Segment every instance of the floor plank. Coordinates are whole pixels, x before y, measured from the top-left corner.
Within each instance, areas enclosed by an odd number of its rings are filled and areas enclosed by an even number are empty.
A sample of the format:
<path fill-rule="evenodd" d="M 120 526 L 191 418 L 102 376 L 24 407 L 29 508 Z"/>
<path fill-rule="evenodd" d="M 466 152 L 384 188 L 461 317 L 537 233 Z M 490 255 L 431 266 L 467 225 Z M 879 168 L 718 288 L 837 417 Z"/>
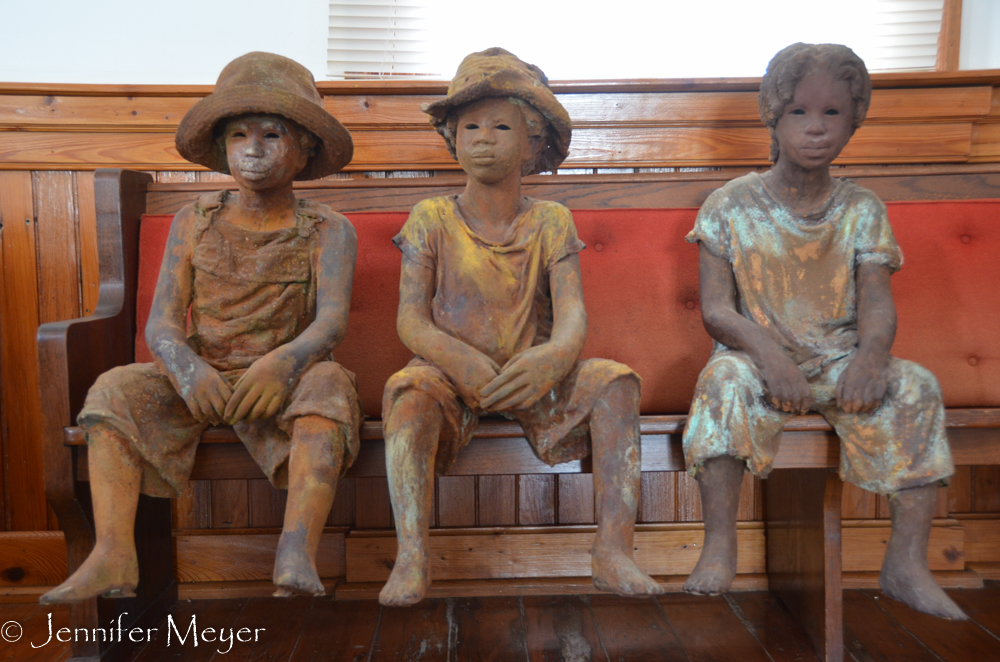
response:
<path fill-rule="evenodd" d="M 300 637 L 290 662 L 363 662 L 367 660 L 375 639 L 377 627 L 379 623 L 380 607 L 376 601 L 335 601 L 332 597 L 317 598 L 303 625 Z"/>
<path fill-rule="evenodd" d="M 743 662 L 769 662 L 769 657 L 763 648 L 742 624 L 722 596 L 711 597 L 682 594 L 666 594 L 657 598 L 669 622 L 692 662 L 727 662 L 734 659 Z"/>
<path fill-rule="evenodd" d="M 15 660 L 19 662 L 55 662 L 69 658 L 71 645 L 59 641 L 54 637 L 49 639 L 50 626 L 49 619 L 51 614 L 51 631 L 57 634 L 59 629 L 70 626 L 69 607 L 62 605 L 47 606 L 27 605 L 36 608 L 22 621 L 17 621 L 21 626 L 22 635 L 19 641 L 7 644 L 9 648 L 0 656 L 0 660 Z M 4 622 L 15 619 L 3 618 Z"/>
<path fill-rule="evenodd" d="M 453 608 L 453 599 L 427 600 L 412 608 L 383 608 L 379 624 L 379 634 L 370 658 L 371 662 L 395 661 L 400 662 L 448 662 L 450 649 L 449 630 L 449 610 Z"/>
<path fill-rule="evenodd" d="M 811 641 L 786 608 L 772 593 L 761 591 L 739 592 L 727 594 L 726 599 L 734 613 L 746 629 L 760 644 L 774 662 L 818 662 L 819 658 Z"/>
<path fill-rule="evenodd" d="M 490 662 L 525 661 L 526 649 L 524 627 L 517 598 L 511 597 L 487 597 L 483 598 L 454 599 L 449 621 L 449 628 L 455 628 L 455 639 L 453 660 L 464 662 Z"/>
<path fill-rule="evenodd" d="M 861 591 L 844 591 L 843 611 L 844 615 L 844 652 L 858 662 L 902 660 L 917 662 L 940 661 L 937 657 L 887 615 L 870 596 Z"/>
<path fill-rule="evenodd" d="M 593 615 L 585 602 L 578 596 L 527 596 L 522 598 L 524 613 L 528 658 L 530 662 L 607 662 L 608 658 L 601 645 Z"/>
<path fill-rule="evenodd" d="M 40 643 L 46 639 L 36 639 L 46 632 L 25 632 L 23 625 L 41 607 L 36 603 L 0 604 L 0 635 L 0 660 L 4 661 L 17 659 L 17 652 L 24 646 L 31 646 L 25 642 L 33 639 L 36 643 Z M 18 639 L 12 642 L 7 641 L 8 637 Z"/>
<path fill-rule="evenodd" d="M 136 662 L 165 662 L 179 660 L 186 662 L 208 662 L 220 651 L 228 651 L 229 643 L 200 641 L 203 628 L 215 628 L 216 634 L 210 638 L 217 638 L 219 629 L 228 634 L 245 607 L 247 600 L 243 599 L 223 600 L 186 600 L 177 602 L 169 615 L 158 624 L 156 633 L 140 648 L 135 651 L 130 659 Z M 193 637 L 188 633 L 193 618 L 199 637 L 198 646 L 194 645 Z M 232 648 L 254 645 L 233 641 Z M 184 638 L 184 643 L 179 642 L 179 638 Z M 241 638 L 248 638 L 245 632 Z"/>
<path fill-rule="evenodd" d="M 880 607 L 911 634 L 918 637 L 923 644 L 941 658 L 947 661 L 972 660 L 1000 660 L 1000 641 L 973 621 L 954 622 L 920 613 L 897 601 L 887 598 L 879 591 L 864 591 L 877 601 Z"/>
<path fill-rule="evenodd" d="M 252 631 L 263 628 L 257 640 L 251 644 L 242 644 L 238 647 L 234 645 L 233 650 L 224 657 L 217 657 L 216 660 L 228 662 L 251 662 L 255 661 L 278 662 L 287 662 L 293 653 L 315 599 L 310 597 L 292 597 L 283 599 L 267 598 L 250 598 L 233 627 L 238 629 L 248 628 Z"/>
<path fill-rule="evenodd" d="M 994 635 L 1000 637 L 1000 584 L 994 581 L 987 581 L 982 590 L 956 590 L 946 591 L 949 595 L 966 613 L 971 618 Z"/>
<path fill-rule="evenodd" d="M 599 595 L 590 597 L 590 605 L 602 643 L 611 662 L 686 661 L 690 659 L 660 608 L 654 599 L 626 599 L 608 595 Z"/>

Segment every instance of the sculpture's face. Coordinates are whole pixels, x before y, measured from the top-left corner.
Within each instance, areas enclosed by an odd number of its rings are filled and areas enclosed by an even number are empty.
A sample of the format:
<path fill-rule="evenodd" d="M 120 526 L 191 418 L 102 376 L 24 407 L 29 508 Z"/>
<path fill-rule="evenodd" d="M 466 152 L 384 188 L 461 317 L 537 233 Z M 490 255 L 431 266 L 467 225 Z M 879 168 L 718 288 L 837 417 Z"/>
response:
<path fill-rule="evenodd" d="M 846 145 L 853 133 L 854 104 L 848 81 L 836 81 L 828 71 L 818 71 L 806 76 L 796 85 L 792 101 L 787 104 L 775 127 L 779 148 L 779 161 L 787 159 L 799 167 L 809 170 L 828 167 Z"/>
<path fill-rule="evenodd" d="M 223 133 L 230 172 L 240 186 L 259 191 L 289 185 L 304 168 L 309 158 L 309 151 L 300 138 L 301 130 L 294 123 L 280 116 L 265 114 L 249 114 L 230 119 Z"/>
<path fill-rule="evenodd" d="M 459 109 L 456 142 L 456 155 L 461 166 L 470 177 L 484 184 L 496 183 L 515 174 L 520 177 L 522 165 L 533 156 L 526 122 L 518 106 L 504 98 L 488 98 L 467 105 Z"/>

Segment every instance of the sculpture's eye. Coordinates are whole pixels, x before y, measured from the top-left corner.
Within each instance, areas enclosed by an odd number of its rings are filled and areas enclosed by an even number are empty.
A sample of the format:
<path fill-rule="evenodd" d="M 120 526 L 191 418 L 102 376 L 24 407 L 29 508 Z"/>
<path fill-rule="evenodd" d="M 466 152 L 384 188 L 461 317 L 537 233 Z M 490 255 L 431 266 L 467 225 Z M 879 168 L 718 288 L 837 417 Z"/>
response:
<path fill-rule="evenodd" d="M 504 124 L 498 124 L 497 127 L 498 130 L 505 131 L 511 130 L 511 129 L 508 125 Z"/>
<path fill-rule="evenodd" d="M 829 116 L 835 116 L 840 114 L 840 112 L 836 109 L 831 108 L 831 109 L 826 110 L 825 114 Z"/>
<path fill-rule="evenodd" d="M 473 123 L 468 123 L 463 127 L 467 130 L 476 130 L 480 127 L 477 124 Z"/>
<path fill-rule="evenodd" d="M 235 131 L 232 135 L 233 138 L 245 138 L 246 134 L 242 131 Z"/>
<path fill-rule="evenodd" d="M 281 138 L 279 134 L 273 131 L 272 131 L 265 133 L 265 138 L 270 139 L 276 139 Z"/>
<path fill-rule="evenodd" d="M 791 110 L 789 114 L 796 115 L 804 115 L 805 113 L 804 109 L 798 108 Z"/>

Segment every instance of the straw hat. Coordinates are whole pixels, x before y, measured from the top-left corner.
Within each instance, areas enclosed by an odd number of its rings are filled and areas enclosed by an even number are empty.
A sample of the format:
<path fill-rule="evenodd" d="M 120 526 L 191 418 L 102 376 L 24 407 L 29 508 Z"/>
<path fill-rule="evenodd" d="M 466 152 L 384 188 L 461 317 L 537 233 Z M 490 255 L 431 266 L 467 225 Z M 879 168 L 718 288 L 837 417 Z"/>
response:
<path fill-rule="evenodd" d="M 527 102 L 546 118 L 549 126 L 545 130 L 546 144 L 533 172 L 555 170 L 567 157 L 571 140 L 572 124 L 568 113 L 549 88 L 546 76 L 537 66 L 528 64 L 502 48 L 491 48 L 481 52 L 470 54 L 461 63 L 455 76 L 451 82 L 445 98 L 422 106 L 422 110 L 430 115 L 430 121 L 445 140 L 451 155 L 456 158 L 455 137 L 447 125 L 449 110 L 489 97 L 514 97 Z"/>
<path fill-rule="evenodd" d="M 198 102 L 186 113 L 177 130 L 175 141 L 178 152 L 186 159 L 222 173 L 230 173 L 225 150 L 217 143 L 214 133 L 217 125 L 222 119 L 247 113 L 265 113 L 279 115 L 295 122 L 317 136 L 316 154 L 310 158 L 297 180 L 318 179 L 339 170 L 349 163 L 353 155 L 353 142 L 347 129 L 326 110 L 311 73 L 297 62 L 279 55 L 261 52 L 251 52 L 232 61 L 223 70 L 212 93 Z"/>

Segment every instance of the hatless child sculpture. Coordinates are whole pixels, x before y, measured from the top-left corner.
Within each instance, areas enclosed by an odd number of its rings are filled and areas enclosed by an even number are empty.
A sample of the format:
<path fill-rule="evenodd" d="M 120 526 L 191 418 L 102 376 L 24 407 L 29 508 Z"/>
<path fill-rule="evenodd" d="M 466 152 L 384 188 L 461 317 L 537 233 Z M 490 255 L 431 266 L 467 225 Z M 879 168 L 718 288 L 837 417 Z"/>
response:
<path fill-rule="evenodd" d="M 560 204 L 530 199 L 521 195 L 521 176 L 556 168 L 566 157 L 571 136 L 571 119 L 549 88 L 543 72 L 502 49 L 494 48 L 464 58 L 445 98 L 423 108 L 469 177 L 463 193 L 419 202 L 394 242 L 403 253 L 397 328 L 403 343 L 417 355 L 386 383 L 383 407 L 388 479 L 398 538 L 396 564 L 380 595 L 381 604 L 399 606 L 420 602 L 431 579 L 428 546 L 435 469 L 443 474 L 472 437 L 482 413 L 500 413 L 519 422 L 539 458 L 551 465 L 585 457 L 593 450 L 598 529 L 592 552 L 593 582 L 599 588 L 627 595 L 659 594 L 661 588 L 633 563 L 632 546 L 640 479 L 639 418 L 640 379 L 629 367 L 605 359 L 578 360 L 588 330 L 577 253 L 585 247 L 577 236 L 570 212 Z"/>
<path fill-rule="evenodd" d="M 763 174 L 752 173 L 733 180 L 711 195 L 702 207 L 688 241 L 700 243 L 700 290 L 704 327 L 716 341 L 714 353 L 699 379 L 683 441 L 687 467 L 699 483 L 706 528 L 705 546 L 684 590 L 711 595 L 728 590 L 736 571 L 736 516 L 744 467 L 764 478 L 770 472 L 785 422 L 795 414 L 816 410 L 832 424 L 841 440 L 840 477 L 867 490 L 889 495 L 892 531 L 880 575 L 882 591 L 920 611 L 956 620 L 966 617 L 934 581 L 927 564 L 927 546 L 938 487 L 954 470 L 944 428 L 944 408 L 938 382 L 924 367 L 890 356 L 897 323 L 889 280 L 903 262 L 883 205 L 872 192 L 830 174 L 830 166 L 866 117 L 872 85 L 864 63 L 846 46 L 798 44 L 785 48 L 772 59 L 760 87 L 760 114 L 771 135 L 771 169 Z"/>
<path fill-rule="evenodd" d="M 200 435 L 209 424 L 230 423 L 274 486 L 290 490 L 274 568 L 276 594 L 325 592 L 314 565 L 322 528 L 332 505 L 337 479 L 357 455 L 361 412 L 353 376 L 331 359 L 331 352 L 345 335 L 356 254 L 356 234 L 347 219 L 321 204 L 295 198 L 292 181 L 321 178 L 347 165 L 354 150 L 349 132 L 325 110 L 311 74 L 298 63 L 277 55 L 256 52 L 239 57 L 224 68 L 213 93 L 198 102 L 184 117 L 175 136 L 178 150 L 186 159 L 234 177 L 238 191 L 207 194 L 180 210 L 173 219 L 145 334 L 156 363 L 123 365 L 102 375 L 91 388 L 78 419 L 87 436 L 96 537 L 95 549 L 67 581 L 41 597 L 42 603 L 75 602 L 96 596 L 131 597 L 139 580 L 133 528 L 139 494 L 177 498 L 191 471 Z"/>

